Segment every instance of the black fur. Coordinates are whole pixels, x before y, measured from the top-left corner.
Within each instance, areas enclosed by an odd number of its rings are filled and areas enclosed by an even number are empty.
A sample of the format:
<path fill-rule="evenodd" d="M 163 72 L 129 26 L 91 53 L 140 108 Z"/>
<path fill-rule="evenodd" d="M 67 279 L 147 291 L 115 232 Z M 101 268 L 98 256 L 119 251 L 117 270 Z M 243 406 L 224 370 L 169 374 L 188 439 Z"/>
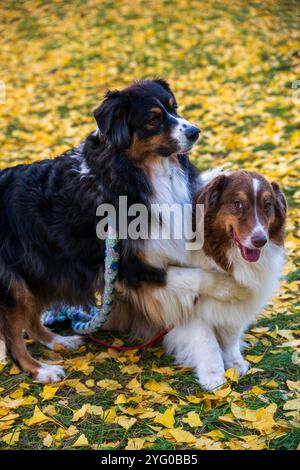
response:
<path fill-rule="evenodd" d="M 79 148 L 71 150 L 52 160 L 46 160 L 29 165 L 22 165 L 0 172 L 0 309 L 12 307 L 15 301 L 12 285 L 24 284 L 43 306 L 61 301 L 75 305 L 93 305 L 104 258 L 104 242 L 96 237 L 96 209 L 100 203 L 112 203 L 118 210 L 118 199 L 121 194 L 128 196 L 128 206 L 135 203 L 142 203 L 148 206 L 152 191 L 151 184 L 143 167 L 130 158 L 129 149 L 134 131 L 145 139 L 151 131 L 142 129 L 141 117 L 146 113 L 154 96 L 167 106 L 167 101 L 172 94 L 167 83 L 159 80 L 139 82 L 122 92 L 109 92 L 101 105 L 95 112 L 95 117 L 101 133 L 92 133 Z M 140 282 L 165 283 L 165 271 L 148 265 L 142 260 L 143 246 L 140 241 L 122 240 L 121 245 L 121 262 L 119 276 L 129 287 L 136 287 Z M 189 176 L 191 189 L 198 174 L 184 155 L 181 159 L 182 167 Z M 90 170 L 87 175 L 81 170 L 84 161 Z"/>

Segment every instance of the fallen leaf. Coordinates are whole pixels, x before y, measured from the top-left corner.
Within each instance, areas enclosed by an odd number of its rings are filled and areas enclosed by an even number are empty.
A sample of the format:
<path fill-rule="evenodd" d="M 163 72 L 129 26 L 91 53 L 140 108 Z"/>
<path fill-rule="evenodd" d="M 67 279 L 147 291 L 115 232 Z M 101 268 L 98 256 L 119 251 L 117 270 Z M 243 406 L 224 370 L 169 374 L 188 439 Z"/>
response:
<path fill-rule="evenodd" d="M 283 405 L 283 409 L 286 410 L 295 410 L 300 411 L 300 398 L 296 398 L 296 399 L 289 400 Z"/>
<path fill-rule="evenodd" d="M 42 392 L 39 394 L 43 399 L 43 401 L 51 400 L 55 395 L 59 387 L 56 387 L 52 385 L 45 385 Z"/>
<path fill-rule="evenodd" d="M 187 413 L 186 417 L 183 418 L 182 421 L 183 422 L 193 428 L 203 426 L 203 424 L 199 416 L 200 415 L 193 411 L 191 411 Z"/>
<path fill-rule="evenodd" d="M 96 384 L 98 387 L 103 388 L 107 390 L 114 390 L 121 389 L 123 388 L 121 384 L 118 382 L 114 380 L 106 379 L 105 379 L 98 381 Z"/>
<path fill-rule="evenodd" d="M 181 428 L 174 428 L 172 429 L 168 429 L 168 431 L 173 438 L 174 438 L 176 442 L 183 444 L 192 444 L 196 442 L 196 438 L 194 435 L 187 431 Z"/>
<path fill-rule="evenodd" d="M 89 404 L 84 404 L 81 408 L 73 412 L 73 416 L 71 420 L 72 422 L 76 422 L 83 418 L 89 411 L 91 405 Z"/>
<path fill-rule="evenodd" d="M 130 439 L 129 439 L 126 448 L 125 446 L 125 450 L 140 450 L 144 447 L 146 440 L 142 438 L 132 438 Z"/>
<path fill-rule="evenodd" d="M 20 435 L 20 431 L 18 430 L 13 432 L 12 432 L 2 437 L 2 441 L 9 445 L 14 445 L 18 443 Z"/>
<path fill-rule="evenodd" d="M 116 416 L 115 422 L 127 430 L 131 428 L 137 421 L 137 419 L 133 417 L 131 418 L 130 418 L 126 416 L 118 416 L 117 418 Z"/>
<path fill-rule="evenodd" d="M 43 440 L 43 444 L 44 446 L 49 448 L 49 446 L 50 448 L 53 442 L 53 437 L 49 434 L 47 434 Z"/>
<path fill-rule="evenodd" d="M 174 413 L 174 409 L 169 408 L 163 413 L 158 414 L 154 420 L 155 422 L 164 426 L 167 428 L 173 428 L 175 423 Z"/>
<path fill-rule="evenodd" d="M 246 359 L 251 362 L 256 364 L 260 362 L 261 362 L 262 358 L 263 360 L 263 355 L 246 355 Z"/>
<path fill-rule="evenodd" d="M 141 373 L 143 370 L 143 369 L 135 364 L 131 364 L 133 365 L 128 365 L 121 368 L 121 371 L 122 373 L 133 374 Z"/>
<path fill-rule="evenodd" d="M 232 368 L 230 368 L 226 370 L 224 374 L 224 377 L 232 381 L 237 383 L 239 380 L 239 375 L 238 371 Z"/>
<path fill-rule="evenodd" d="M 75 392 L 82 396 L 90 396 L 95 394 L 96 393 L 92 390 L 91 390 L 86 386 L 80 382 L 75 386 Z"/>
<path fill-rule="evenodd" d="M 83 434 L 81 434 L 78 438 L 72 445 L 71 447 L 73 448 L 80 447 L 85 447 L 89 446 L 89 443 L 85 435 Z"/>
<path fill-rule="evenodd" d="M 38 407 L 39 406 L 35 406 L 33 415 L 28 419 L 24 419 L 24 423 L 28 426 L 30 427 L 38 424 L 42 424 L 46 422 L 53 421 L 53 419 L 45 415 Z"/>

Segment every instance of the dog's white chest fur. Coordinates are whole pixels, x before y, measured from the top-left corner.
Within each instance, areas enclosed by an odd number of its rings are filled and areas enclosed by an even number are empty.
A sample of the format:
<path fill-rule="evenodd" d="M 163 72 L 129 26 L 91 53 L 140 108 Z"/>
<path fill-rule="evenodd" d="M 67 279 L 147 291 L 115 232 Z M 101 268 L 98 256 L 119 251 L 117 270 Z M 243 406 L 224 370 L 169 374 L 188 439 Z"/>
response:
<path fill-rule="evenodd" d="M 152 228 L 150 240 L 146 240 L 146 252 L 148 261 L 153 265 L 162 267 L 172 263 L 182 265 L 186 264 L 188 256 L 186 246 L 188 228 L 191 224 L 191 216 L 192 210 L 188 179 L 186 175 L 177 163 L 163 157 L 161 160 L 153 169 L 151 182 L 153 186 L 154 194 L 151 200 L 151 228 Z"/>

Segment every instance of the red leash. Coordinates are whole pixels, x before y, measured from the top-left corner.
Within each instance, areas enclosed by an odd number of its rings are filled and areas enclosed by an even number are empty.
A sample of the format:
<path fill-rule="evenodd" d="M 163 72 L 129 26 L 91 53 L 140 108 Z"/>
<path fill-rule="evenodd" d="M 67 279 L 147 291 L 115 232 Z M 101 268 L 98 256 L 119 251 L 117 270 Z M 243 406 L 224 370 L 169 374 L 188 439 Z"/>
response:
<path fill-rule="evenodd" d="M 106 348 L 122 351 L 138 350 L 146 348 L 153 345 L 155 343 L 166 335 L 172 328 L 172 327 L 165 329 L 152 339 L 144 344 L 129 347 L 125 347 L 113 345 L 100 340 L 97 338 L 91 335 L 87 335 L 88 338 L 92 341 Z"/>

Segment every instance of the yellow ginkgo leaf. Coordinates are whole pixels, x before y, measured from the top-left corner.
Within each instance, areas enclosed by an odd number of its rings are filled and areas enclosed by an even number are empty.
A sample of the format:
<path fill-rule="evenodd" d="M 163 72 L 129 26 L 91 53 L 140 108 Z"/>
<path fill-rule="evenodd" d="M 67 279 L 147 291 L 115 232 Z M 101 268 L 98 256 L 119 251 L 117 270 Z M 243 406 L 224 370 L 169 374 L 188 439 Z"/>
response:
<path fill-rule="evenodd" d="M 114 402 L 114 404 L 126 404 L 128 401 L 127 397 L 123 394 L 119 394 L 121 395 L 118 395 Z"/>
<path fill-rule="evenodd" d="M 104 421 L 108 423 L 113 423 L 115 420 L 116 416 L 116 412 L 115 408 L 111 408 L 105 411 L 104 410 L 103 417 Z"/>
<path fill-rule="evenodd" d="M 14 445 L 18 443 L 20 435 L 20 431 L 18 430 L 19 431 L 15 431 L 8 434 L 3 437 L 2 438 L 1 440 L 7 444 L 10 445 Z"/>
<path fill-rule="evenodd" d="M 167 428 L 174 428 L 175 421 L 174 414 L 174 409 L 170 408 L 163 413 L 158 414 L 154 420 L 155 422 L 164 426 Z"/>
<path fill-rule="evenodd" d="M 293 410 L 300 411 L 300 398 L 295 398 L 297 399 L 288 400 L 285 404 L 284 402 L 283 409 L 286 410 Z"/>
<path fill-rule="evenodd" d="M 186 417 L 183 418 L 182 421 L 183 422 L 193 428 L 203 426 L 203 424 L 199 416 L 200 415 L 193 411 L 187 413 Z"/>
<path fill-rule="evenodd" d="M 38 407 L 39 406 L 35 406 L 34 412 L 31 418 L 23 420 L 26 425 L 31 427 L 32 426 L 42 424 L 49 421 L 53 421 L 53 419 L 45 415 Z"/>
<path fill-rule="evenodd" d="M 121 368 L 121 371 L 122 373 L 133 374 L 141 373 L 143 370 L 142 368 L 135 364 L 131 364 L 133 365 L 128 365 Z"/>
<path fill-rule="evenodd" d="M 96 416 L 100 416 L 103 417 L 103 408 L 101 406 L 93 405 L 89 405 L 88 413 Z"/>
<path fill-rule="evenodd" d="M 140 389 L 141 385 L 139 381 L 135 378 L 133 378 L 126 386 L 127 389 L 132 390 Z"/>
<path fill-rule="evenodd" d="M 87 379 L 85 383 L 87 387 L 94 387 L 95 383 L 94 379 Z"/>
<path fill-rule="evenodd" d="M 194 435 L 187 431 L 181 428 L 174 428 L 172 429 L 168 429 L 168 431 L 173 438 L 174 438 L 176 442 L 184 444 L 192 444 L 196 442 L 196 438 Z"/>
<path fill-rule="evenodd" d="M 131 428 L 137 421 L 137 419 L 133 417 L 130 418 L 126 416 L 118 416 L 117 418 L 116 416 L 115 422 L 127 430 Z"/>
<path fill-rule="evenodd" d="M 114 390 L 121 389 L 123 388 L 121 384 L 118 382 L 114 380 L 106 379 L 105 379 L 98 381 L 96 384 L 97 386 L 107 390 Z"/>
<path fill-rule="evenodd" d="M 45 385 L 42 392 L 39 394 L 43 399 L 43 401 L 51 400 L 55 395 L 59 387 L 56 387 L 52 385 Z"/>
<path fill-rule="evenodd" d="M 140 450 L 144 447 L 146 440 L 142 438 L 132 438 L 130 439 L 129 439 L 126 447 L 124 448 L 127 450 Z"/>
<path fill-rule="evenodd" d="M 89 411 L 91 405 L 89 404 L 84 404 L 80 409 L 73 412 L 73 416 L 71 420 L 72 422 L 76 422 L 85 417 L 85 416 Z"/>
<path fill-rule="evenodd" d="M 286 380 L 286 383 L 289 389 L 289 390 L 293 391 L 296 390 L 294 391 L 299 391 L 300 393 L 300 380 L 296 381 Z"/>
<path fill-rule="evenodd" d="M 85 385 L 80 382 L 75 386 L 75 390 L 79 395 L 86 396 L 90 396 L 95 394 L 95 392 L 94 391 L 90 389 Z"/>
<path fill-rule="evenodd" d="M 20 374 L 20 370 L 15 366 L 14 365 L 10 368 L 9 375 L 16 375 Z"/>
<path fill-rule="evenodd" d="M 31 395 L 29 395 L 23 398 L 22 406 L 26 406 L 36 404 L 38 401 L 39 400 L 35 397 Z"/>
<path fill-rule="evenodd" d="M 88 440 L 84 434 L 81 434 L 78 438 L 72 445 L 71 447 L 85 447 L 89 446 L 89 444 Z"/>
<path fill-rule="evenodd" d="M 6 421 L 12 421 L 12 422 L 17 418 L 19 417 L 19 414 L 15 413 L 9 413 L 7 414 L 2 416 L 0 419 L 1 422 Z"/>
<path fill-rule="evenodd" d="M 74 425 L 70 425 L 66 430 L 67 435 L 71 437 L 72 436 L 73 436 L 79 432 L 79 431 Z"/>
<path fill-rule="evenodd" d="M 24 393 L 24 390 L 20 388 L 19 388 L 14 391 L 14 392 L 10 394 L 10 397 L 14 399 L 22 398 Z"/>
<path fill-rule="evenodd" d="M 229 369 L 228 368 L 224 374 L 224 377 L 232 381 L 233 382 L 238 382 L 239 380 L 239 375 L 238 371 L 232 368 Z"/>
<path fill-rule="evenodd" d="M 158 382 L 154 379 L 150 379 L 149 381 L 145 383 L 144 388 L 147 390 L 155 392 L 161 394 L 167 394 L 176 395 L 177 393 L 168 383 L 164 382 Z"/>
<path fill-rule="evenodd" d="M 262 358 L 263 360 L 263 355 L 246 355 L 246 359 L 252 363 L 258 364 L 257 363 L 261 362 Z"/>
<path fill-rule="evenodd" d="M 191 403 L 195 404 L 199 404 L 202 400 L 202 399 L 192 395 L 188 395 L 187 397 L 186 395 L 186 399 Z"/>

